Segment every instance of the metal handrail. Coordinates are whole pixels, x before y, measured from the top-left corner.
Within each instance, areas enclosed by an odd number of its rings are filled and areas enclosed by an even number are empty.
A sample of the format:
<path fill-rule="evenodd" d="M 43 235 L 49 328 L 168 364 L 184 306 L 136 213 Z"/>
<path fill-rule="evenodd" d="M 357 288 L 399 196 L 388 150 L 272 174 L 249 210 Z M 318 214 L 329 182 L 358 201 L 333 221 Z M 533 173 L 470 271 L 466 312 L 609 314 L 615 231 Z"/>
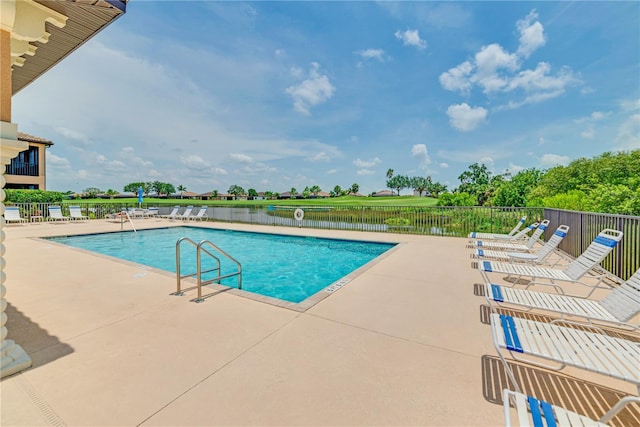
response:
<path fill-rule="evenodd" d="M 198 250 L 198 244 L 190 238 L 186 237 L 181 237 L 176 243 L 176 271 L 177 289 L 174 295 L 178 295 L 180 296 L 184 294 L 181 289 L 181 281 L 183 278 L 196 276 L 199 275 L 199 270 L 195 271 L 197 272 L 181 275 L 180 258 L 180 249 L 182 241 L 189 243 L 193 246 Z M 205 249 L 201 249 L 205 252 L 210 256 L 215 259 L 217 263 L 217 267 L 204 271 L 206 273 L 218 270 L 219 272 L 221 267 L 219 258 L 210 252 Z"/>
<path fill-rule="evenodd" d="M 238 261 L 210 241 L 204 240 L 196 244 L 194 241 L 187 237 L 181 237 L 176 243 L 176 275 L 177 289 L 174 295 L 183 295 L 184 293 L 181 288 L 181 281 L 183 278 L 196 276 L 197 280 L 197 288 L 198 294 L 196 302 L 203 302 L 201 289 L 202 285 L 206 285 L 215 282 L 220 283 L 220 280 L 229 277 L 238 276 L 238 289 L 242 289 L 242 267 L 239 261 Z M 182 275 L 180 263 L 181 263 L 180 250 L 182 242 L 187 242 L 196 248 L 196 255 L 197 259 L 196 266 L 196 272 Z M 237 265 L 239 271 L 221 276 L 221 263 L 219 258 L 213 253 L 202 246 L 207 245 L 212 247 L 221 254 Z M 204 252 L 216 261 L 216 266 L 206 270 L 202 270 L 201 261 L 201 253 Z M 214 271 L 218 272 L 218 277 L 204 281 L 202 279 L 202 274 Z"/>
<path fill-rule="evenodd" d="M 220 283 L 220 280 L 226 278 L 236 276 L 238 277 L 238 289 L 242 289 L 242 268 L 241 263 L 223 250 L 208 240 L 202 240 L 197 246 L 197 267 L 198 273 L 197 282 L 198 296 L 195 302 L 202 302 L 203 300 L 201 293 L 201 288 L 204 283 L 204 285 L 215 282 Z M 236 264 L 238 271 L 236 272 L 224 275 L 219 275 L 218 277 L 202 282 L 201 257 L 201 252 L 203 251 L 209 254 L 211 253 L 202 247 L 206 244 L 209 245 L 228 259 Z"/>

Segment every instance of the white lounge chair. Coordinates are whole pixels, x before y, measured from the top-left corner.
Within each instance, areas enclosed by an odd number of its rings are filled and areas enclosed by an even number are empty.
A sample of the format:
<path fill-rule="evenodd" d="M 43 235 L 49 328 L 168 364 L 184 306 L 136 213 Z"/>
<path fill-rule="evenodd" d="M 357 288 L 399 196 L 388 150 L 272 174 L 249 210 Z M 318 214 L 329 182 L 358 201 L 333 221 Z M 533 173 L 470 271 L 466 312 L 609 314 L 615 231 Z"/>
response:
<path fill-rule="evenodd" d="M 195 221 L 201 221 L 205 218 L 207 218 L 207 213 L 206 215 L 207 209 L 206 207 L 201 207 L 197 213 L 196 215 L 192 215 L 187 219 Z"/>
<path fill-rule="evenodd" d="M 580 280 L 587 272 L 597 266 L 613 249 L 622 238 L 623 233 L 617 230 L 605 229 L 599 234 L 582 254 L 563 269 L 548 268 L 523 264 L 488 261 L 478 261 L 477 266 L 486 283 L 491 283 L 487 273 L 499 273 L 508 274 L 508 277 L 517 276 L 517 280 L 513 283 L 518 283 L 522 277 L 532 278 L 530 284 L 547 284 L 555 287 L 560 293 L 564 293 L 560 286 L 555 285 L 555 281 L 563 281 L 583 284 L 592 288 L 587 297 L 598 287 L 605 274 L 597 274 L 598 282 L 594 285 L 586 284 Z M 552 283 L 538 282 L 538 279 L 546 279 Z"/>
<path fill-rule="evenodd" d="M 621 285 L 615 288 L 602 300 L 595 300 L 558 294 L 547 293 L 501 286 L 489 283 L 485 283 L 485 295 L 494 312 L 494 304 L 512 306 L 519 309 L 523 308 L 528 310 L 535 309 L 561 314 L 561 320 L 567 317 L 578 317 L 586 319 L 589 324 L 597 323 L 616 326 L 621 328 L 638 329 L 640 325 L 627 323 L 640 313 L 640 268 L 636 273 Z"/>
<path fill-rule="evenodd" d="M 491 240 L 501 242 L 518 242 L 526 238 L 529 238 L 528 233 L 537 228 L 541 223 L 535 222 L 530 225 L 522 230 L 513 235 L 501 234 L 494 234 L 486 233 L 478 234 L 477 240 L 472 239 L 468 240 L 471 245 L 477 245 L 477 241 L 486 241 Z"/>
<path fill-rule="evenodd" d="M 514 228 L 507 234 L 505 235 L 510 236 L 515 235 L 522 226 L 523 226 L 525 222 L 527 217 L 523 216 L 518 222 Z M 469 239 L 475 239 L 484 238 L 480 236 L 483 236 L 494 235 L 494 233 L 470 232 L 468 236 Z"/>
<path fill-rule="evenodd" d="M 187 220 L 188 220 L 190 216 L 194 206 L 188 205 L 185 210 L 182 214 L 176 215 L 176 219 Z"/>
<path fill-rule="evenodd" d="M 60 206 L 48 206 L 49 217 L 47 219 L 48 221 L 61 222 L 69 222 L 71 217 L 63 216 L 62 211 Z"/>
<path fill-rule="evenodd" d="M 80 206 L 69 206 L 70 215 L 70 219 L 72 220 L 81 221 L 88 221 L 89 217 L 82 214 L 82 212 Z"/>
<path fill-rule="evenodd" d="M 528 227 L 532 227 L 537 226 L 536 231 L 530 236 L 526 242 L 522 243 L 522 242 L 500 239 L 491 241 L 492 240 L 482 240 L 470 241 L 468 247 L 471 248 L 494 249 L 499 250 L 506 250 L 528 252 L 536 245 L 534 244 L 541 242 L 540 237 L 544 232 L 548 226 L 550 220 L 543 220 L 540 224 L 535 223 Z M 526 229 L 524 231 L 528 232 L 530 230 Z"/>
<path fill-rule="evenodd" d="M 146 213 L 144 209 L 140 208 L 129 208 L 127 210 L 130 218 L 135 219 L 142 219 L 145 217 Z"/>
<path fill-rule="evenodd" d="M 515 425 L 523 427 L 554 427 L 558 426 L 567 427 L 608 427 L 607 423 L 631 402 L 640 403 L 640 397 L 634 396 L 627 396 L 623 398 L 618 402 L 602 417 L 598 421 L 535 398 L 516 392 L 504 389 L 503 392 L 503 399 L 505 418 L 505 425 L 510 426 Z M 512 422 L 511 417 L 511 406 L 512 404 L 517 415 L 517 421 Z"/>
<path fill-rule="evenodd" d="M 180 208 L 180 206 L 174 206 L 172 211 L 167 215 L 160 215 L 161 218 L 166 218 L 171 220 L 175 219 L 178 214 L 178 212 Z"/>
<path fill-rule="evenodd" d="M 508 351 L 513 359 L 549 369 L 559 371 L 567 365 L 632 383 L 640 390 L 640 345 L 636 342 L 599 333 L 499 314 L 492 313 L 490 317 L 494 345 L 511 381 L 518 392 L 522 391 L 502 351 Z M 556 365 L 551 365 L 543 361 L 550 361 Z"/>
<path fill-rule="evenodd" d="M 159 216 L 159 209 L 156 207 L 152 207 L 145 210 L 145 217 L 150 218 L 158 218 Z"/>
<path fill-rule="evenodd" d="M 537 264 L 544 262 L 549 255 L 554 251 L 566 235 L 570 227 L 564 225 L 559 226 L 551 237 L 537 252 L 533 253 L 513 251 L 507 251 L 480 249 L 475 249 L 473 254 L 476 258 L 483 259 L 487 258 L 508 262 L 527 262 Z"/>
<path fill-rule="evenodd" d="M 4 218 L 6 223 L 17 223 L 26 225 L 27 221 L 26 219 L 21 217 L 20 212 L 18 207 L 14 206 L 6 206 L 5 209 Z"/>

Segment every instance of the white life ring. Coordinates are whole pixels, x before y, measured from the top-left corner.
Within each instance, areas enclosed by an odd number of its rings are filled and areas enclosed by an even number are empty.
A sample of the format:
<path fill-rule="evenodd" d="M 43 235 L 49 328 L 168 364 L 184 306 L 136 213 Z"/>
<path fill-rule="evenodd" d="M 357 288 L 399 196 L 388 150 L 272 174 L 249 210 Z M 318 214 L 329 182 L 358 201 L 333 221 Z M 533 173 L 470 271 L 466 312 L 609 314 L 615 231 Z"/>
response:
<path fill-rule="evenodd" d="M 304 217 L 304 212 L 302 209 L 298 208 L 294 210 L 294 218 L 299 221 L 302 221 Z"/>

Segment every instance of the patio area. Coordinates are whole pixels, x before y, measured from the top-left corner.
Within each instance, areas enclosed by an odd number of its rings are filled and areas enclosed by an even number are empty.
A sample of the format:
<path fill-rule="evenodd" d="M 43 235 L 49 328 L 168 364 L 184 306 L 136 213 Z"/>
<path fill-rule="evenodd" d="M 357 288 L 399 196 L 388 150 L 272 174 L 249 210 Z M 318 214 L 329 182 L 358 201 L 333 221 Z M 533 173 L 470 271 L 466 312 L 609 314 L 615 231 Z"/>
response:
<path fill-rule="evenodd" d="M 221 291 L 201 304 L 191 303 L 195 290 L 181 297 L 170 295 L 177 287 L 174 275 L 33 238 L 120 230 L 120 224 L 95 219 L 86 223 L 13 225 L 5 227 L 8 336 L 22 346 L 33 360 L 33 367 L 2 380 L 1 426 L 134 426 L 294 425 L 325 426 L 420 426 L 504 425 L 501 391 L 510 385 L 492 343 L 486 299 L 480 293 L 481 274 L 472 268 L 466 239 L 457 238 L 208 223 L 197 226 L 261 232 L 401 243 L 390 254 L 368 266 L 350 282 L 305 311 L 296 311 Z M 559 373 L 516 363 L 513 367 L 527 392 L 597 419 L 621 396 L 637 392 L 632 385 L 569 367 Z M 640 412 L 636 406 L 624 411 L 611 425 L 630 425 L 640 422 Z M 136 220 L 138 229 L 182 225 L 179 221 Z"/>

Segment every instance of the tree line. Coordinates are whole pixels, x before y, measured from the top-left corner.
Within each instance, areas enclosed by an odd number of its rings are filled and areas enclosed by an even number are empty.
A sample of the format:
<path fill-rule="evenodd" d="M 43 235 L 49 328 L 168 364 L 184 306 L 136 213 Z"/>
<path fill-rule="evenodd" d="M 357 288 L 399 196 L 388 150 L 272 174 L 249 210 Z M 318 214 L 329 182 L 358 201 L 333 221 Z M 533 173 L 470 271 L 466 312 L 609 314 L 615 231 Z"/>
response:
<path fill-rule="evenodd" d="M 640 215 L 640 149 L 626 152 L 606 152 L 591 159 L 583 158 L 572 161 L 568 166 L 558 166 L 545 170 L 533 168 L 520 171 L 513 176 L 509 173 L 493 175 L 484 164 L 474 163 L 459 176 L 460 184 L 453 192 L 440 195 L 438 205 L 445 205 L 472 206 L 472 205 L 545 207 L 572 210 L 632 215 Z"/>
<path fill-rule="evenodd" d="M 430 196 L 438 198 L 439 194 L 443 193 L 447 191 L 447 186 L 438 182 L 434 182 L 430 176 L 423 177 L 419 176 L 415 176 L 411 177 L 403 175 L 394 175 L 394 169 L 388 169 L 386 175 L 387 179 L 386 184 L 387 188 L 396 191 L 397 195 L 400 195 L 401 189 L 410 188 L 422 195 L 424 192 L 428 192 Z"/>
<path fill-rule="evenodd" d="M 460 185 L 449 193 L 446 185 L 434 181 L 429 177 L 395 175 L 393 168 L 386 171 L 386 186 L 399 196 L 403 189 L 410 188 L 421 194 L 425 193 L 438 199 L 439 206 L 529 206 L 632 215 L 640 215 L 640 149 L 624 152 L 606 152 L 593 158 L 580 158 L 565 166 L 558 166 L 545 170 L 534 168 L 524 169 L 513 175 L 508 172 L 494 175 L 485 164 L 474 163 L 459 175 Z M 147 197 L 152 191 L 161 196 L 187 191 L 183 184 L 175 187 L 171 184 L 156 181 L 152 182 L 136 182 L 125 185 L 124 191 L 136 194 L 140 186 Z M 300 192 L 293 186 L 289 191 L 291 198 L 316 196 L 323 190 L 317 185 L 307 186 Z M 336 185 L 329 193 L 331 197 L 338 197 L 359 194 L 359 185 L 355 183 L 346 188 Z M 253 188 L 246 189 L 233 183 L 226 192 L 235 196 L 258 197 L 258 192 Z M 282 194 L 278 192 L 264 191 L 264 198 L 277 200 Z M 87 188 L 84 197 L 94 196 L 103 192 L 96 188 Z M 218 190 L 212 190 L 211 197 L 216 199 L 219 195 Z M 108 189 L 107 194 L 116 195 L 116 191 Z"/>

